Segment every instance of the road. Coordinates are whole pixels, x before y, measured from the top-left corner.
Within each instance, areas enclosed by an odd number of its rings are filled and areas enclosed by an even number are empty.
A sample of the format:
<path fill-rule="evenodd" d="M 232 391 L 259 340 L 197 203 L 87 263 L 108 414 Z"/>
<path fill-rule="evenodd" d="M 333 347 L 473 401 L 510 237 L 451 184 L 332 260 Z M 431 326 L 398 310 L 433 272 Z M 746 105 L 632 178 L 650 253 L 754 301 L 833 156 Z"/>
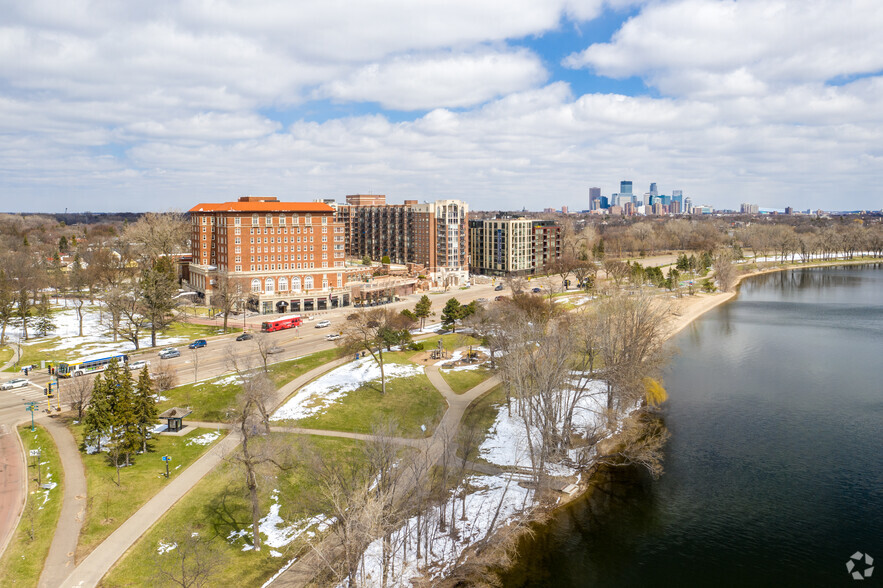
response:
<path fill-rule="evenodd" d="M 15 425 L 31 418 L 25 407 L 26 402 L 38 402 L 43 410 L 47 405 L 43 389 L 51 379 L 46 370 L 37 370 L 27 376 L 31 383 L 28 387 L 0 391 L 0 459 L 2 463 L 0 474 L 0 554 L 4 550 L 16 526 L 23 507 L 26 490 L 26 464 L 23 449 L 15 431 Z M 234 335 L 208 338 L 208 346 L 198 350 L 189 350 L 183 345 L 181 357 L 169 360 L 159 360 L 156 349 L 132 353 L 132 357 L 149 359 L 153 371 L 166 362 L 176 370 L 179 384 L 215 377 L 231 371 L 231 357 L 237 358 L 241 365 L 255 364 L 259 359 L 255 341 L 236 342 Z M 304 326 L 297 329 L 269 334 L 272 344 L 284 348 L 282 353 L 273 356 L 272 361 L 278 362 L 334 347 L 334 343 L 324 339 L 327 335 L 336 331 L 348 315 L 354 312 L 353 306 L 312 313 Z M 494 291 L 494 284 L 474 285 L 466 290 L 455 289 L 448 292 L 429 295 L 436 316 L 429 319 L 429 323 L 438 322 L 444 305 L 450 297 L 456 297 L 463 305 L 479 298 L 491 299 L 496 295 L 509 295 L 509 291 Z M 386 306 L 393 309 L 413 308 L 423 294 L 414 294 Z M 266 316 L 255 315 L 245 318 L 248 330 L 259 330 L 260 323 Z M 63 463 L 65 470 L 82 469 L 82 462 L 70 463 L 73 458 L 69 456 Z M 0 383 L 19 377 L 20 373 L 0 372 Z M 313 328 L 314 321 L 329 319 L 332 327 L 320 329 Z M 66 405 L 65 394 L 66 380 L 60 380 L 61 403 Z M 73 528 L 69 522 L 59 522 L 60 528 Z M 81 508 L 72 506 L 67 512 L 78 514 Z M 228 326 L 240 326 L 239 320 L 232 320 Z M 78 503 L 86 498 L 80 496 Z"/>

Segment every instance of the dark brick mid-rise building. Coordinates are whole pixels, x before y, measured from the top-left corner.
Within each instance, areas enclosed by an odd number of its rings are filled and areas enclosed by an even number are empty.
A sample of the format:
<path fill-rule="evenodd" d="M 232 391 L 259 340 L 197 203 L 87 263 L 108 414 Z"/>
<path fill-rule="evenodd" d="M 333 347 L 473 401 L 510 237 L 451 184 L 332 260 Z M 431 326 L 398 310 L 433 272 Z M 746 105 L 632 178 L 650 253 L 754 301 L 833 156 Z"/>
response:
<path fill-rule="evenodd" d="M 416 263 L 426 267 L 430 279 L 437 284 L 461 284 L 468 280 L 468 204 L 458 200 L 440 200 L 420 204 L 415 200 L 405 200 L 403 204 L 387 204 L 384 195 L 348 195 L 346 204 L 337 206 L 337 220 L 345 226 L 347 254 L 355 258 L 369 257 L 377 262 L 387 255 L 393 263 Z"/>

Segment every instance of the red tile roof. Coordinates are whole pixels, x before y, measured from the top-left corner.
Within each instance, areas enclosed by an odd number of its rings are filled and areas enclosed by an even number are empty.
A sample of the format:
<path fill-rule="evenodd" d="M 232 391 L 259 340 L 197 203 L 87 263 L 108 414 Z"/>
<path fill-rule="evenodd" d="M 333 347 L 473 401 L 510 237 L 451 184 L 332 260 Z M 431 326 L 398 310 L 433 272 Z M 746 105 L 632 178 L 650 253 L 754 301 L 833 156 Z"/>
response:
<path fill-rule="evenodd" d="M 214 203 L 200 203 L 190 209 L 190 213 L 199 212 L 286 212 L 309 213 L 328 213 L 333 212 L 333 208 L 324 203 L 316 202 L 285 202 L 271 201 L 269 202 L 236 202 Z"/>

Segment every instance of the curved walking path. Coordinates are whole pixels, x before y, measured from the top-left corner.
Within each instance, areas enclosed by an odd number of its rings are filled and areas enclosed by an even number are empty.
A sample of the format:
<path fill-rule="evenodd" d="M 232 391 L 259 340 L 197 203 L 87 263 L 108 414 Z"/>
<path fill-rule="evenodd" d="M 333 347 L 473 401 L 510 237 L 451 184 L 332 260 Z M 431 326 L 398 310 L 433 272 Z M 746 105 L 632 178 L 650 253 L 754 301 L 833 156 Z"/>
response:
<path fill-rule="evenodd" d="M 192 464 L 152 498 L 97 547 L 65 578 L 58 585 L 64 587 L 89 587 L 96 586 L 117 560 L 154 524 L 201 479 L 216 466 L 240 444 L 239 434 L 233 431 Z M 274 398 L 274 407 L 280 405 L 292 393 L 312 380 L 328 371 L 350 361 L 349 356 L 324 364 L 296 378 L 278 390 Z M 218 427 L 218 423 L 202 423 L 212 428 Z"/>
<path fill-rule="evenodd" d="M 40 422 L 50 433 L 56 445 L 64 473 L 64 481 L 61 513 L 40 578 L 38 586 L 42 588 L 55 588 L 75 568 L 75 555 L 79 534 L 85 518 L 87 487 L 84 468 L 76 441 L 67 426 L 53 418 L 43 418 Z"/>
<path fill-rule="evenodd" d="M 240 442 L 239 434 L 234 430 L 167 485 L 127 520 L 81 562 L 70 574 L 57 584 L 46 584 L 47 586 L 78 587 L 95 586 L 128 549 L 201 479 L 237 447 Z M 456 394 L 442 377 L 436 366 L 426 366 L 425 371 L 430 381 L 447 401 L 448 408 L 433 435 L 427 439 L 396 439 L 397 443 L 417 447 L 425 446 L 431 460 L 437 461 L 453 446 L 452 441 L 463 415 L 470 404 L 499 383 L 499 378 L 495 375 L 461 395 Z M 278 390 L 274 397 L 274 410 L 298 389 L 325 373 L 352 360 L 349 356 L 322 365 L 293 380 Z M 348 432 L 288 427 L 272 427 L 270 431 L 328 436 L 370 441 L 372 435 Z M 279 586 L 299 586 L 305 583 L 304 569 L 298 569 L 297 562 L 272 583 Z M 189 422 L 191 426 L 231 430 L 229 423 Z"/>
<path fill-rule="evenodd" d="M 425 366 L 424 370 L 431 383 L 444 397 L 449 407 L 431 437 L 427 439 L 414 440 L 413 446 L 425 449 L 430 463 L 437 463 L 447 451 L 453 451 L 455 447 L 455 437 L 465 411 L 470 404 L 497 386 L 501 381 L 497 375 L 491 377 L 461 395 L 457 395 L 442 377 L 437 366 Z M 310 585 L 319 568 L 314 550 L 305 556 L 292 563 L 293 564 L 269 583 L 276 588 L 299 588 Z"/>

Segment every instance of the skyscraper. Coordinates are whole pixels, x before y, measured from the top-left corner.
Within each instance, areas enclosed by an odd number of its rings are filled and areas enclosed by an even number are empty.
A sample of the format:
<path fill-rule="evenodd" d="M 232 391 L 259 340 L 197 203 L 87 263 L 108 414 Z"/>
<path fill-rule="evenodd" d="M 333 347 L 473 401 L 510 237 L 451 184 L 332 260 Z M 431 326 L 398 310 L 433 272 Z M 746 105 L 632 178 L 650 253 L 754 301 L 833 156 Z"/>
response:
<path fill-rule="evenodd" d="M 650 185 L 649 194 L 655 198 L 658 194 L 657 183 L 653 182 Z"/>
<path fill-rule="evenodd" d="M 632 181 L 621 181 L 620 194 L 627 199 L 631 198 L 633 193 L 632 188 Z"/>
<path fill-rule="evenodd" d="M 591 187 L 589 191 L 589 209 L 594 210 L 600 208 L 601 191 L 599 187 Z"/>

